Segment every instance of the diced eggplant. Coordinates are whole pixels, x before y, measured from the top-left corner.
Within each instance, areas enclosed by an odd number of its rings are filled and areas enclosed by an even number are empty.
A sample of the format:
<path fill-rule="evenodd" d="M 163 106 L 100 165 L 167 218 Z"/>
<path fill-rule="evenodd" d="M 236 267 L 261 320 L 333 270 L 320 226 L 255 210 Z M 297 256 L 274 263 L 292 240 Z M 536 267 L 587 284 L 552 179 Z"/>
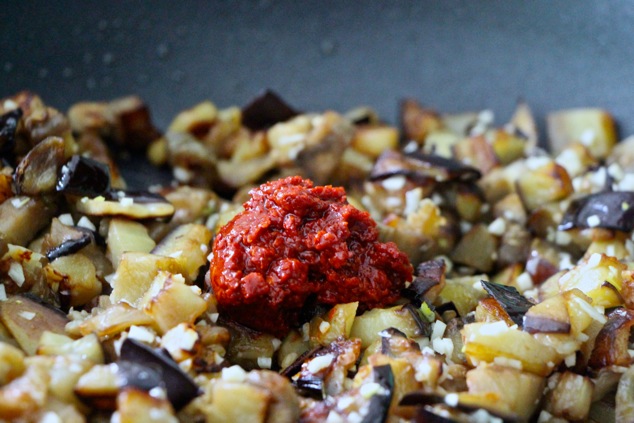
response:
<path fill-rule="evenodd" d="M 126 387 L 117 395 L 116 402 L 118 421 L 120 423 L 154 422 L 171 423 L 176 423 L 179 421 L 176 417 L 172 406 L 166 399 L 154 396 L 145 391 L 137 389 L 133 387 Z"/>
<path fill-rule="evenodd" d="M 567 146 L 570 142 L 579 141 L 587 145 L 594 157 L 600 159 L 607 157 L 618 140 L 618 136 L 615 121 L 609 113 L 601 109 L 585 108 L 556 111 L 547 115 L 547 128 L 550 150 L 557 153 Z"/>
<path fill-rule="evenodd" d="M 487 174 L 493 169 L 499 166 L 499 160 L 492 145 L 488 142 L 484 135 L 480 135 L 462 139 L 454 144 L 452 148 L 453 157 L 460 163 L 468 163 L 483 174 Z"/>
<path fill-rule="evenodd" d="M 397 357 L 404 352 L 420 351 L 420 347 L 415 341 L 411 340 L 402 332 L 394 328 L 389 328 L 380 332 L 381 340 L 381 353 L 391 357 Z"/>
<path fill-rule="evenodd" d="M 289 105 L 278 95 L 274 91 L 267 89 L 249 102 L 242 110 L 242 124 L 253 131 L 256 131 L 268 128 L 279 122 L 285 122 L 299 113 Z"/>
<path fill-rule="evenodd" d="M 156 245 L 153 239 L 149 236 L 147 228 L 143 224 L 129 219 L 119 218 L 114 218 L 110 220 L 108 227 L 108 233 L 106 241 L 107 245 L 107 254 L 115 269 L 119 264 L 121 258 L 125 252 L 134 252 L 149 253 Z"/>
<path fill-rule="evenodd" d="M 398 130 L 394 127 L 383 125 L 365 125 L 363 126 L 357 126 L 351 144 L 354 149 L 374 159 L 378 157 L 384 150 L 395 150 L 398 145 L 399 138 Z"/>
<path fill-rule="evenodd" d="M 473 286 L 482 279 L 482 276 L 466 276 L 468 277 L 447 278 L 445 285 L 434 304 L 437 313 L 441 315 L 448 310 L 454 310 L 462 317 L 466 316 L 475 309 L 481 299 L 486 297 L 486 292 L 479 288 Z"/>
<path fill-rule="evenodd" d="M 196 384 L 178 365 L 174 360 L 165 353 L 159 352 L 144 344 L 133 339 L 128 338 L 122 343 L 120 358 L 124 360 L 147 366 L 152 366 L 158 370 L 161 379 L 165 386 L 168 398 L 177 411 L 186 405 L 193 399 L 202 393 Z"/>
<path fill-rule="evenodd" d="M 536 122 L 532 112 L 530 108 L 524 100 L 518 102 L 514 113 L 511 119 L 510 123 L 513 127 L 516 133 L 527 140 L 527 148 L 531 149 L 536 147 L 538 142 L 538 135 L 539 135 Z"/>
<path fill-rule="evenodd" d="M 501 304 L 510 317 L 517 325 L 521 327 L 523 323 L 523 318 L 526 313 L 534 304 L 526 299 L 524 296 L 519 293 L 515 287 L 507 286 L 494 283 L 482 280 L 481 283 L 484 289 Z"/>
<path fill-rule="evenodd" d="M 231 334 L 231 337 L 226 358 L 231 362 L 238 364 L 244 368 L 249 369 L 253 369 L 260 368 L 261 359 L 272 360 L 276 350 L 275 343 L 275 337 L 270 334 L 257 331 L 251 329 L 232 321 L 221 318 L 219 321 L 220 325 L 226 327 Z"/>
<path fill-rule="evenodd" d="M 527 162 L 531 161 L 528 167 L 524 172 L 520 174 L 515 183 L 515 187 L 525 207 L 528 211 L 533 211 L 545 204 L 562 200 L 566 198 L 574 192 L 571 178 L 564 167 L 551 160 L 545 160 L 542 162 L 540 158 L 528 158 Z"/>
<path fill-rule="evenodd" d="M 593 350 L 588 363 L 590 367 L 597 369 L 609 366 L 630 366 L 632 363 L 632 358 L 628 352 L 628 345 L 630 338 L 631 329 L 634 324 L 634 311 L 625 308 L 619 307 L 610 312 L 607 316 L 607 321 L 597 336 Z"/>
<path fill-rule="evenodd" d="M 634 228 L 634 192 L 628 191 L 608 191 L 589 195 L 576 200 L 572 201 L 565 213 L 559 226 L 558 230 L 567 230 L 575 228 L 602 228 L 616 230 L 626 232 L 631 232 Z"/>
<path fill-rule="evenodd" d="M 523 370 L 542 376 L 548 376 L 559 363 L 563 361 L 563 357 L 553 348 L 545 345 L 526 332 L 513 328 L 508 327 L 505 322 L 496 322 L 492 323 L 476 323 L 466 324 L 463 329 L 463 337 L 465 341 L 463 350 L 467 358 L 471 363 L 485 361 L 492 364 L 495 360 L 509 360 L 522 366 Z"/>
<path fill-rule="evenodd" d="M 546 396 L 543 407 L 547 411 L 552 415 L 569 421 L 587 421 L 587 419 L 591 404 L 594 386 L 589 377 L 567 371 L 562 374 L 552 375 L 547 385 L 555 385 L 551 392 Z M 628 420 L 616 420 L 619 422 Z"/>
<path fill-rule="evenodd" d="M 405 304 L 402 310 L 409 312 L 418 329 L 414 334 L 414 336 L 430 336 L 432 332 L 431 324 L 423 315 L 422 311 L 416 307 L 412 304 Z"/>
<path fill-rule="evenodd" d="M 110 173 L 107 165 L 101 162 L 79 155 L 74 155 L 62 168 L 58 179 L 56 188 L 58 192 L 81 196 L 95 197 L 104 194 L 110 190 Z"/>
<path fill-rule="evenodd" d="M 175 210 L 172 204 L 168 202 L 165 198 L 159 195 L 146 192 L 114 191 L 116 192 L 109 192 L 104 195 L 93 198 L 83 197 L 75 203 L 78 211 L 90 216 L 125 216 L 134 219 L 147 219 L 166 218 L 172 216 Z"/>
<path fill-rule="evenodd" d="M 404 154 L 389 150 L 387 150 L 378 158 L 370 175 L 370 180 L 378 180 L 398 175 L 403 175 L 416 183 L 423 184 L 430 181 L 441 182 L 453 181 L 472 182 L 476 180 L 480 177 L 480 173 L 477 169 L 463 164 L 454 160 L 444 158 L 440 156 L 420 153 L 418 152 Z"/>
<path fill-rule="evenodd" d="M 296 358 L 291 364 L 284 368 L 280 374 L 290 379 L 300 371 L 303 364 L 315 356 L 320 351 L 326 347 L 318 346 L 306 351 Z"/>
<path fill-rule="evenodd" d="M 51 218 L 55 212 L 55 207 L 41 198 L 17 196 L 0 204 L 0 238 L 4 239 L 7 243 L 24 246 L 28 244 L 36 235 L 39 231 L 47 226 L 50 222 Z"/>
<path fill-rule="evenodd" d="M 619 382 L 615 399 L 615 421 L 622 422 L 634 421 L 634 367 L 629 367 L 621 377 Z"/>
<path fill-rule="evenodd" d="M 76 253 L 58 258 L 45 266 L 44 271 L 48 284 L 58 291 L 61 298 L 62 304 L 74 307 L 85 305 L 102 292 L 102 284 L 98 279 L 96 273 L 96 269 L 92 261 L 86 256 L 80 253 Z"/>
<path fill-rule="evenodd" d="M 215 105 L 209 101 L 204 101 L 191 108 L 180 112 L 173 120 L 168 128 L 168 131 L 173 132 L 187 132 L 200 139 L 204 138 L 214 124 L 218 115 L 218 111 Z"/>
<path fill-rule="evenodd" d="M 166 332 L 181 323 L 192 323 L 207 310 L 207 302 L 202 297 L 199 287 L 187 285 L 185 279 L 179 274 L 173 274 L 165 272 L 159 272 L 138 305 L 142 308 L 144 312 L 153 318 L 159 330 L 162 334 Z"/>
<path fill-rule="evenodd" d="M 340 394 L 345 390 L 345 381 L 348 374 L 357 363 L 361 349 L 361 341 L 358 339 L 347 340 L 340 338 L 328 346 L 318 350 L 303 362 L 300 371 L 291 380 L 297 386 L 302 385 L 308 395 L 321 399 L 325 397 Z M 321 385 L 318 379 L 323 382 Z"/>
<path fill-rule="evenodd" d="M 179 272 L 185 277 L 188 282 L 193 282 L 198 275 L 200 267 L 204 265 L 206 262 L 212 236 L 212 232 L 204 225 L 191 223 L 180 225 L 171 232 L 152 249 L 151 253 L 153 254 L 174 257 L 180 267 Z"/>
<path fill-rule="evenodd" d="M 378 308 L 370 310 L 355 318 L 350 335 L 351 338 L 357 338 L 361 339 L 363 348 L 367 348 L 375 341 L 381 339 L 380 332 L 383 330 L 392 327 L 404 333 L 408 336 L 413 337 L 419 336 L 421 330 L 409 311 L 401 306 L 396 306 L 391 308 L 381 309 Z"/>
<path fill-rule="evenodd" d="M 131 361 L 123 359 L 117 362 L 104 365 L 97 365 L 79 378 L 74 390 L 75 394 L 85 403 L 97 409 L 106 410 L 114 410 L 117 396 L 120 390 L 130 387 L 136 388 L 146 392 L 158 387 L 164 386 L 163 376 L 160 369 L 155 368 L 148 362 Z"/>
<path fill-rule="evenodd" d="M 56 246 L 46 251 L 46 255 L 47 259 L 51 262 L 58 258 L 79 252 L 82 249 L 88 245 L 92 242 L 93 238 L 88 232 L 83 232 L 80 237 L 67 240 Z"/>
<path fill-rule="evenodd" d="M 0 301 L 0 319 L 5 327 L 6 327 L 22 349 L 29 355 L 35 355 L 41 335 L 46 331 L 61 334 L 65 334 L 65 327 L 68 322 L 67 316 L 60 311 L 47 305 L 39 303 L 25 296 L 11 296 L 4 301 Z"/>
<path fill-rule="evenodd" d="M 356 314 L 358 306 L 358 302 L 351 302 L 353 303 L 337 304 L 327 312 L 311 319 L 309 327 L 309 337 L 311 346 L 316 345 L 328 346 L 332 342 L 340 337 L 349 338 L 352 327 Z"/>
<path fill-rule="evenodd" d="M 559 294 L 530 307 L 524 316 L 523 323 L 523 330 L 530 333 L 570 333 L 571 327 L 570 317 L 567 308 L 565 298 Z"/>
<path fill-rule="evenodd" d="M 377 383 L 380 387 L 380 390 L 373 395 L 370 400 L 367 412 L 362 421 L 362 423 L 384 423 L 388 417 L 394 389 L 394 375 L 391 366 L 389 365 L 374 366 L 372 370 L 372 375 L 373 383 Z"/>
<path fill-rule="evenodd" d="M 113 301 L 124 301 L 130 304 L 140 304 L 145 294 L 155 281 L 154 280 L 160 272 L 167 272 L 165 277 L 178 274 L 178 266 L 175 258 L 159 256 L 147 253 L 133 252 L 125 252 L 121 257 L 119 265 L 111 282 L 113 289 L 112 295 Z M 157 286 L 160 289 L 162 285 Z"/>
<path fill-rule="evenodd" d="M 151 325 L 155 322 L 153 319 L 142 311 L 135 308 L 123 302 L 115 304 L 111 304 L 82 322 L 77 329 L 80 334 L 85 336 L 91 333 L 95 333 L 102 338 L 111 338 L 134 325 L 138 326 Z"/>
<path fill-rule="evenodd" d="M 22 109 L 19 108 L 12 110 L 5 113 L 0 116 L 0 158 L 6 159 L 13 151 L 15 144 L 15 138 L 17 127 L 23 114 Z"/>
<path fill-rule="evenodd" d="M 475 225 L 463 236 L 454 249 L 451 255 L 452 260 L 458 263 L 466 265 L 482 272 L 488 272 L 492 270 L 495 262 L 499 240 L 488 229 L 487 225 L 480 223 Z"/>
<path fill-rule="evenodd" d="M 317 184 L 323 185 L 327 184 L 333 173 L 337 170 L 342 156 L 347 147 L 351 144 L 354 132 L 354 128 L 351 123 L 335 112 L 325 112 L 306 136 L 303 148 L 296 155 L 290 154 L 291 158 L 307 177 Z"/>
<path fill-rule="evenodd" d="M 65 158 L 64 153 L 64 139 L 57 137 L 48 137 L 31 149 L 27 155 L 23 158 L 16 168 L 14 175 L 14 180 L 17 193 L 22 194 L 35 196 L 54 192 L 57 180 L 58 171 L 61 168 Z"/>
<path fill-rule="evenodd" d="M 426 139 L 429 134 L 442 128 L 443 125 L 441 117 L 435 110 L 424 108 L 416 101 L 412 99 L 406 99 L 401 102 L 400 111 L 400 116 L 401 124 L 404 136 L 407 141 L 411 140 L 416 141 L 419 145 L 424 145 Z"/>
<path fill-rule="evenodd" d="M 475 311 L 475 322 L 491 322 L 504 321 L 507 325 L 511 326 L 515 324 L 499 301 L 491 297 L 486 297 L 488 298 L 481 299 L 478 304 Z"/>
<path fill-rule="evenodd" d="M 143 150 L 153 141 L 159 137 L 160 133 L 153 125 L 148 107 L 141 99 L 135 96 L 130 96 L 111 101 L 109 105 L 109 113 L 114 119 L 113 133 L 115 141 L 129 149 L 136 150 Z"/>
<path fill-rule="evenodd" d="M 494 364 L 492 365 L 480 365 L 473 369 L 468 371 L 466 376 L 468 388 L 468 393 L 459 393 L 459 403 L 465 407 L 484 408 L 492 414 L 500 416 L 510 420 L 529 421 L 536 409 L 543 394 L 545 385 L 545 378 L 519 369 L 501 365 Z M 494 398 L 492 402 L 489 398 Z"/>
<path fill-rule="evenodd" d="M 410 299 L 416 306 L 420 306 L 425 301 L 433 303 L 444 287 L 445 283 L 446 264 L 443 259 L 436 259 L 434 260 L 426 261 L 419 264 L 416 269 L 416 276 L 410 285 L 404 290 L 403 295 Z"/>

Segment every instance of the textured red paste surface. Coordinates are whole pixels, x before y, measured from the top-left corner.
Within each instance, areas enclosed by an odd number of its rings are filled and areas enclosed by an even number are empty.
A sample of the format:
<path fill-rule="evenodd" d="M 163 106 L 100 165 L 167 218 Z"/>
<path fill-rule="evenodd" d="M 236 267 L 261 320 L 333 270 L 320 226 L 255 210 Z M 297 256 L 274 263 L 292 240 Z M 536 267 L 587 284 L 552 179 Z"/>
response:
<path fill-rule="evenodd" d="M 244 204 L 245 210 L 221 229 L 215 240 L 210 270 L 210 280 L 221 312 L 245 326 L 282 336 L 292 327 L 298 325 L 299 313 L 309 297 L 316 298 L 317 303 L 328 305 L 359 301 L 361 310 L 388 305 L 396 300 L 405 282 L 412 279 L 412 267 L 406 255 L 398 250 L 395 244 L 379 242 L 376 224 L 367 213 L 348 205 L 343 188 L 313 186 L 312 182 L 298 177 L 290 177 L 265 184 L 251 191 L 251 199 Z"/>

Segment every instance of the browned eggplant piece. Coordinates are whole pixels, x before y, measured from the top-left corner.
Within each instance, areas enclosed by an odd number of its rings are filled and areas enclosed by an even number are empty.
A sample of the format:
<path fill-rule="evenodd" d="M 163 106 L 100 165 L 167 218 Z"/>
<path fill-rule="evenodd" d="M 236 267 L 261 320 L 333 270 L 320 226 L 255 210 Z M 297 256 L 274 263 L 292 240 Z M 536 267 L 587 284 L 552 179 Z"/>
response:
<path fill-rule="evenodd" d="M 619 307 L 611 311 L 607 316 L 608 319 L 596 338 L 595 345 L 589 360 L 588 365 L 593 368 L 596 369 L 614 365 L 627 367 L 632 364 L 632 358 L 628 352 L 628 345 L 631 329 L 634 324 L 634 310 Z"/>
<path fill-rule="evenodd" d="M 405 154 L 389 150 L 387 150 L 378 158 L 371 172 L 370 177 L 371 180 L 378 180 L 398 175 L 403 175 L 417 183 L 424 184 L 430 181 L 441 182 L 455 181 L 460 182 L 472 182 L 480 178 L 481 174 L 476 168 L 463 164 L 457 161 L 445 158 L 440 156 L 416 152 Z"/>
<path fill-rule="evenodd" d="M 357 361 L 361 348 L 361 341 L 358 339 L 345 340 L 342 336 L 328 346 L 319 349 L 310 355 L 303 361 L 300 371 L 291 378 L 292 383 L 305 395 L 319 399 L 323 399 L 328 395 L 335 395 L 343 392 L 345 379 Z"/>
<path fill-rule="evenodd" d="M 25 246 L 34 238 L 39 231 L 48 225 L 55 212 L 55 207 L 45 201 L 41 198 L 31 198 L 23 196 L 16 196 L 0 204 L 0 238 L 4 239 L 7 243 Z"/>
<path fill-rule="evenodd" d="M 76 206 L 78 211 L 90 216 L 125 216 L 134 219 L 142 219 L 165 218 L 172 216 L 175 210 L 173 205 L 160 195 L 142 191 L 111 191 L 95 198 L 84 197 L 77 201 Z"/>
<path fill-rule="evenodd" d="M 46 331 L 61 334 L 65 334 L 65 327 L 68 322 L 66 315 L 60 311 L 48 305 L 39 302 L 26 296 L 11 296 L 6 300 L 0 302 L 0 321 L 7 328 L 18 344 L 27 354 L 32 355 L 36 353 L 41 335 Z"/>
<path fill-rule="evenodd" d="M 166 388 L 168 398 L 177 411 L 186 405 L 193 399 L 202 393 L 196 384 L 178 365 L 167 353 L 159 352 L 141 342 L 128 338 L 122 343 L 120 355 L 121 359 L 145 365 L 153 366 L 160 370 L 161 376 Z"/>
<path fill-rule="evenodd" d="M 77 155 L 74 155 L 62 168 L 56 188 L 58 192 L 82 196 L 95 197 L 103 194 L 109 191 L 110 187 L 110 179 L 109 168 L 105 164 L 89 158 Z"/>
<path fill-rule="evenodd" d="M 630 367 L 621 377 L 619 382 L 615 399 L 615 421 L 622 422 L 634 421 L 634 367 Z"/>
<path fill-rule="evenodd" d="M 420 263 L 417 267 L 417 275 L 409 286 L 403 291 L 403 295 L 411 300 L 413 304 L 419 307 L 425 301 L 433 303 L 443 288 L 445 284 L 446 262 L 442 259 L 436 259 Z"/>
<path fill-rule="evenodd" d="M 496 255 L 499 241 L 496 236 L 491 233 L 485 224 L 480 223 L 473 226 L 460 240 L 451 254 L 451 259 L 457 263 L 469 266 L 482 272 L 488 272 L 492 270 L 495 264 Z"/>
<path fill-rule="evenodd" d="M 418 144 L 423 145 L 426 138 L 430 132 L 441 129 L 443 125 L 441 117 L 435 110 L 422 107 L 418 102 L 412 99 L 406 99 L 401 102 L 400 113 L 401 125 L 406 141 L 412 140 L 417 142 Z"/>
<path fill-rule="evenodd" d="M 66 240 L 59 245 L 47 251 L 46 254 L 47 259 L 51 262 L 60 257 L 72 254 L 77 252 L 91 243 L 94 238 L 91 234 L 86 231 L 82 233 L 82 236 L 78 238 Z"/>
<path fill-rule="evenodd" d="M 405 304 L 402 308 L 402 310 L 407 311 L 411 315 L 413 320 L 417 327 L 415 334 L 417 336 L 430 336 L 432 332 L 431 323 L 424 319 L 421 311 L 416 307 L 412 304 Z"/>
<path fill-rule="evenodd" d="M 14 173 L 14 180 L 17 194 L 22 194 L 35 196 L 54 192 L 58 173 L 65 159 L 64 152 L 65 147 L 63 139 L 58 137 L 48 137 L 31 149 L 18 165 Z"/>
<path fill-rule="evenodd" d="M 528 310 L 524 316 L 523 325 L 523 330 L 530 333 L 570 333 L 571 327 L 570 317 L 567 308 L 566 302 L 564 297 L 560 295 L 556 295 L 541 302 L 535 305 Z"/>
<path fill-rule="evenodd" d="M 303 363 L 312 358 L 321 350 L 326 348 L 321 346 L 318 346 L 314 348 L 305 352 L 298 357 L 280 373 L 282 375 L 290 379 L 295 375 L 300 372 Z"/>
<path fill-rule="evenodd" d="M 164 386 L 161 371 L 147 364 L 129 361 L 122 360 L 106 365 L 98 365 L 82 375 L 74 388 L 74 392 L 82 402 L 98 410 L 114 410 L 116 406 L 116 397 L 121 390 L 128 388 L 135 388 L 147 392 L 155 388 Z"/>
<path fill-rule="evenodd" d="M 378 384 L 382 389 L 371 397 L 367 412 L 362 421 L 362 423 L 383 423 L 387 421 L 389 411 L 394 391 L 394 375 L 391 367 L 388 363 L 387 365 L 377 366 L 373 366 L 372 373 L 373 382 Z"/>
<path fill-rule="evenodd" d="M 381 337 L 381 353 L 391 357 L 398 357 L 405 352 L 420 351 L 420 346 L 414 341 L 409 339 L 406 334 L 397 329 L 391 327 L 384 330 L 379 333 Z"/>
<path fill-rule="evenodd" d="M 418 406 L 417 411 L 418 415 L 411 421 L 417 423 L 421 422 L 428 423 L 441 422 L 472 421 L 466 415 L 464 419 L 455 420 L 451 418 L 441 416 L 433 411 L 434 406 L 442 405 L 443 409 L 449 411 L 445 414 L 463 416 L 460 412 L 469 414 L 482 409 L 472 404 L 459 402 L 454 406 L 446 406 L 446 396 L 434 392 L 418 391 L 414 391 L 405 394 L 398 404 L 402 406 Z M 518 421 L 517 417 L 510 415 L 503 415 L 489 410 L 485 410 L 492 416 L 506 423 L 514 423 Z M 425 410 L 425 412 L 421 414 L 421 410 Z M 476 422 L 482 420 L 472 420 Z"/>
<path fill-rule="evenodd" d="M 484 289 L 494 298 L 500 303 L 511 319 L 521 328 L 523 324 L 523 318 L 526 313 L 534 304 L 519 293 L 515 287 L 503 285 L 481 280 L 481 283 Z"/>
<path fill-rule="evenodd" d="M 282 99 L 278 94 L 271 90 L 267 89 L 250 101 L 242 110 L 242 124 L 253 131 L 265 129 L 272 126 L 277 123 L 286 121 L 298 114 L 298 112 Z"/>
<path fill-rule="evenodd" d="M 526 139 L 529 148 L 533 148 L 537 146 L 538 140 L 538 129 L 532 112 L 526 101 L 520 100 L 517 105 L 514 113 L 511 119 L 510 123 L 513 127 L 515 133 L 521 137 Z"/>
<path fill-rule="evenodd" d="M 121 98 L 113 101 L 109 105 L 109 111 L 113 117 L 115 124 L 113 129 L 115 141 L 133 150 L 143 150 L 153 141 L 160 137 L 160 133 L 154 126 L 152 122 L 149 109 L 145 103 L 139 98 L 135 96 Z"/>
<path fill-rule="evenodd" d="M 15 138 L 17 127 L 23 114 L 22 109 L 19 108 L 12 110 L 5 113 L 0 116 L 0 158 L 7 159 L 12 154 L 15 144 Z"/>
<path fill-rule="evenodd" d="M 575 228 L 593 228 L 595 227 L 629 232 L 634 229 L 634 192 L 630 191 L 608 191 L 589 195 L 573 201 L 566 211 L 558 228 L 560 230 L 567 230 Z"/>

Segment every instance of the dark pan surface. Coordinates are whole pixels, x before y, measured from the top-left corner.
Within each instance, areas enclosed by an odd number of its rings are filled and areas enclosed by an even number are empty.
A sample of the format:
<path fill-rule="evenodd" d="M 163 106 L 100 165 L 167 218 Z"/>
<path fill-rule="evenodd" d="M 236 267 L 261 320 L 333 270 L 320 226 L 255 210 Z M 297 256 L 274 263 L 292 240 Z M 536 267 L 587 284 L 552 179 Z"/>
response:
<path fill-rule="evenodd" d="M 135 93 L 148 101 L 158 126 L 164 129 L 177 112 L 203 99 L 210 99 L 220 106 L 242 105 L 264 87 L 273 88 L 300 110 L 321 110 L 328 108 L 343 111 L 361 104 L 372 105 L 387 121 L 395 122 L 399 100 L 408 95 L 442 111 L 453 112 L 490 107 L 501 124 L 509 117 L 518 98 L 523 97 L 533 109 L 541 125 L 546 112 L 567 107 L 596 106 L 610 110 L 621 124 L 623 137 L 634 132 L 634 47 L 634 3 L 627 1 L 530 1 L 473 1 L 361 2 L 351 1 L 279 2 L 267 1 L 163 2 L 7 1 L 0 7 L 0 97 L 25 88 L 40 93 L 46 102 L 63 110 L 76 101 L 106 99 Z"/>

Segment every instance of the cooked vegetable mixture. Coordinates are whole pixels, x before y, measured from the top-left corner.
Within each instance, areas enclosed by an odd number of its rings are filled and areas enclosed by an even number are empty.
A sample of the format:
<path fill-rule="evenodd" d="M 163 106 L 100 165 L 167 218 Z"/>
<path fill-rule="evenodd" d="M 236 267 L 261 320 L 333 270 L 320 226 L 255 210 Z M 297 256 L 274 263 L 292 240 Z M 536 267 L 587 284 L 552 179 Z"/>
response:
<path fill-rule="evenodd" d="M 152 124 L 148 107 L 137 97 L 73 105 L 66 115 L 47 105 L 35 93 L 23 92 L 0 100 L 0 420 L 31 422 L 402 422 L 497 422 L 634 421 L 634 182 L 634 138 L 619 141 L 612 116 L 600 109 L 563 110 L 547 116 L 548 140 L 541 140 L 529 107 L 520 102 L 510 122 L 497 127 L 489 110 L 444 115 L 409 98 L 402 103 L 400 128 L 384 124 L 371 108 L 315 113 L 300 112 L 269 90 L 244 107 L 219 109 L 208 100 L 178 114 L 164 134 Z M 129 190 L 113 154 L 140 154 L 173 175 L 174 183 Z"/>

